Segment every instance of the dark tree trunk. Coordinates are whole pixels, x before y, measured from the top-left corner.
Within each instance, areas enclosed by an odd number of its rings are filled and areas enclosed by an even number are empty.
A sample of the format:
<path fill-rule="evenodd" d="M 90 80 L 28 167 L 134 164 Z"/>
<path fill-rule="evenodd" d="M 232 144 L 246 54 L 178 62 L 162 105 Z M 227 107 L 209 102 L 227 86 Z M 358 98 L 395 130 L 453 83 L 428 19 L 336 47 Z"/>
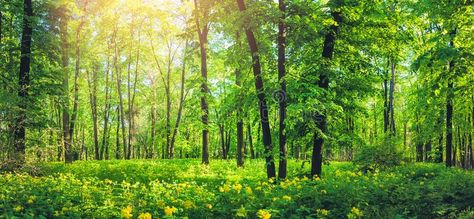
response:
<path fill-rule="evenodd" d="M 384 108 L 384 124 L 383 124 L 384 129 L 384 133 L 387 133 L 389 125 L 389 118 L 388 101 L 388 82 L 387 78 L 384 78 L 383 85 L 383 90 Z M 387 77 L 386 75 L 385 77 Z"/>
<path fill-rule="evenodd" d="M 278 97 L 279 105 L 279 146 L 280 150 L 279 157 L 280 158 L 279 165 L 279 170 L 278 175 L 279 179 L 285 179 L 287 175 L 287 158 L 286 135 L 285 131 L 286 107 L 286 102 L 287 94 L 285 74 L 286 75 L 285 62 L 286 33 L 285 32 L 286 26 L 285 22 L 286 16 L 286 6 L 284 0 L 279 0 L 279 8 L 282 15 L 279 22 L 278 26 L 279 30 L 278 37 L 278 76 L 280 83 L 281 88 L 281 92 Z"/>
<path fill-rule="evenodd" d="M 389 98 L 389 102 L 388 107 L 389 113 L 390 135 L 393 136 L 396 134 L 396 130 L 394 114 L 394 101 L 395 81 L 395 73 L 396 65 L 394 61 L 392 59 L 390 64 L 391 68 L 391 78 L 390 83 Z"/>
<path fill-rule="evenodd" d="M 327 126 L 326 114 L 325 112 L 316 114 L 316 123 L 319 130 L 314 132 L 313 137 L 313 144 L 311 166 L 311 175 L 312 177 L 316 176 L 321 177 L 322 169 L 322 150 L 324 142 L 323 134 L 325 134 Z M 337 33 L 342 22 L 341 12 L 337 11 L 333 11 L 331 14 L 334 20 L 337 24 L 331 25 L 329 32 L 325 36 L 322 55 L 324 62 L 328 62 L 332 59 L 335 45 L 336 37 Z M 329 79 L 327 73 L 328 69 L 323 69 L 323 71 L 321 71 L 318 84 L 321 89 L 328 90 L 329 86 Z M 330 66 L 325 66 L 327 68 Z"/>
<path fill-rule="evenodd" d="M 244 165 L 244 137 L 242 113 L 242 97 L 240 89 L 239 91 L 237 115 L 237 122 L 236 126 L 237 130 L 237 151 L 236 155 L 237 161 L 237 166 L 239 167 L 243 167 Z M 241 73 L 240 69 L 236 69 L 236 86 L 240 88 L 241 86 Z"/>
<path fill-rule="evenodd" d="M 275 165 L 273 157 L 273 147 L 272 143 L 271 132 L 269 122 L 267 102 L 266 96 L 264 92 L 264 86 L 262 77 L 259 53 L 256 40 L 253 32 L 246 26 L 246 34 L 252 56 L 253 68 L 256 89 L 259 102 L 260 120 L 261 120 L 262 132 L 263 144 L 265 148 L 265 152 L 267 175 L 268 178 L 275 178 L 276 174 Z M 243 0 L 236 0 L 240 11 L 243 12 L 247 9 Z"/>
<path fill-rule="evenodd" d="M 205 8 L 204 4 L 198 4 L 198 0 L 194 0 L 196 12 L 195 16 L 199 41 L 201 61 L 201 107 L 202 115 L 201 120 L 204 126 L 202 130 L 202 164 L 209 164 L 209 139 L 208 120 L 209 113 L 208 106 L 207 97 L 209 90 L 207 83 L 207 45 L 209 27 L 208 22 L 208 8 Z M 201 25 L 200 15 L 202 9 L 204 25 Z"/>
<path fill-rule="evenodd" d="M 444 110 L 441 109 L 439 115 L 437 122 L 437 124 L 439 131 L 438 135 L 439 133 L 437 148 L 435 151 L 435 155 L 434 161 L 437 163 L 442 163 L 443 161 L 443 124 L 445 115 L 444 114 Z"/>
<path fill-rule="evenodd" d="M 453 127 L 452 119 L 453 115 L 453 105 L 454 97 L 453 84 L 451 76 L 448 79 L 448 83 L 446 101 L 446 166 L 449 167 L 453 166 L 454 164 L 452 159 L 453 157 L 452 153 Z M 449 72 L 453 71 L 454 66 L 454 62 L 450 60 L 449 67 Z"/>
<path fill-rule="evenodd" d="M 26 149 L 25 144 L 26 146 L 25 136 L 26 138 L 26 127 L 28 106 L 28 91 L 30 80 L 30 72 L 31 50 L 32 26 L 31 22 L 33 14 L 32 1 L 30 0 L 24 0 L 24 11 L 23 26 L 21 42 L 21 56 L 20 61 L 19 84 L 18 97 L 19 95 L 19 105 L 18 103 L 19 111 L 16 119 L 16 123 L 14 129 L 14 157 L 18 162 L 23 163 L 25 162 Z"/>
<path fill-rule="evenodd" d="M 432 151 L 432 145 L 431 140 L 429 141 L 425 144 L 425 150 L 424 154 L 425 156 L 424 160 L 428 162 L 430 162 L 434 159 L 432 159 L 432 154 L 431 149 Z"/>

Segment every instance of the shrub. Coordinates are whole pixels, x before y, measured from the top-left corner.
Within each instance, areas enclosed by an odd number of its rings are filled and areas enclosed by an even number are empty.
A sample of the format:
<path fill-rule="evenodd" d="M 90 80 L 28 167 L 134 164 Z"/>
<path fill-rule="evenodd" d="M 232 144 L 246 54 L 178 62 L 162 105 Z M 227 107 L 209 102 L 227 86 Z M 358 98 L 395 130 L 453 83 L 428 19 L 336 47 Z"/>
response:
<path fill-rule="evenodd" d="M 374 145 L 365 146 L 358 150 L 355 155 L 354 162 L 359 168 L 361 170 L 365 172 L 371 172 L 377 170 L 382 170 L 387 168 L 396 166 L 401 164 L 403 160 L 403 155 L 402 151 L 397 148 L 396 140 L 392 140 L 389 138 L 385 138 L 386 140 L 382 141 L 382 143 Z"/>

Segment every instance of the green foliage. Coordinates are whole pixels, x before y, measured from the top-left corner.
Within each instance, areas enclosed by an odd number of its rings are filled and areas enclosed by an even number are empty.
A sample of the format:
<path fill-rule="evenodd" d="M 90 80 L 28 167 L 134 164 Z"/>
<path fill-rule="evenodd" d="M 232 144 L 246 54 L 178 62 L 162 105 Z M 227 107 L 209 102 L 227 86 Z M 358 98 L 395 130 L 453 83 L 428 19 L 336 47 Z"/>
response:
<path fill-rule="evenodd" d="M 169 160 L 165 161 L 133 161 L 79 162 L 69 165 L 50 163 L 42 165 L 42 172 L 45 176 L 34 177 L 24 174 L 2 174 L 0 180 L 0 217 L 77 218 L 130 218 L 144 217 L 147 212 L 155 218 L 167 217 L 214 218 L 256 218 L 271 215 L 271 218 L 410 218 L 469 217 L 472 213 L 472 197 L 474 197 L 474 176 L 469 172 L 458 169 L 448 169 L 440 165 L 430 164 L 412 164 L 389 168 L 384 171 L 364 174 L 350 163 L 334 163 L 325 167 L 322 179 L 311 180 L 305 177 L 298 179 L 299 171 L 290 172 L 290 178 L 286 181 L 274 183 L 260 180 L 266 177 L 260 169 L 265 163 L 261 160 L 247 163 L 247 168 L 234 170 L 234 164 L 227 161 L 213 161 L 210 166 L 200 166 L 198 160 Z M 300 164 L 290 159 L 290 169 L 299 169 Z"/>
<path fill-rule="evenodd" d="M 399 165 L 403 162 L 403 151 L 397 148 L 396 140 L 389 138 L 385 138 L 382 142 L 378 144 L 365 146 L 361 147 L 356 153 L 355 158 L 353 162 L 364 172 L 368 172 L 381 170 Z"/>

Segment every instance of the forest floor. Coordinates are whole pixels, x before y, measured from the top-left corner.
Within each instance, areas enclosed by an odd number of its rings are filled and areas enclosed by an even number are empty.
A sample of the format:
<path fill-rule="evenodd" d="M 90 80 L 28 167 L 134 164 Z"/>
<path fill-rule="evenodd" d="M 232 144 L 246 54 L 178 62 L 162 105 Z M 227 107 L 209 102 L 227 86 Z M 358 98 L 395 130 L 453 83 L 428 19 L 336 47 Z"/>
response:
<path fill-rule="evenodd" d="M 212 160 L 209 166 L 202 166 L 199 160 L 178 160 L 81 161 L 68 165 L 60 163 L 42 163 L 29 173 L 5 173 L 0 175 L 0 218 L 187 218 L 361 218 L 474 218 L 474 172 L 453 168 L 449 169 L 439 164 L 407 164 L 383 171 L 362 174 L 352 163 L 333 162 L 324 166 L 322 179 L 310 180 L 303 175 L 309 171 L 309 165 L 301 166 L 301 161 L 289 160 L 289 179 L 281 182 L 266 181 L 263 160 L 247 160 L 244 168 L 237 168 L 234 160 Z"/>

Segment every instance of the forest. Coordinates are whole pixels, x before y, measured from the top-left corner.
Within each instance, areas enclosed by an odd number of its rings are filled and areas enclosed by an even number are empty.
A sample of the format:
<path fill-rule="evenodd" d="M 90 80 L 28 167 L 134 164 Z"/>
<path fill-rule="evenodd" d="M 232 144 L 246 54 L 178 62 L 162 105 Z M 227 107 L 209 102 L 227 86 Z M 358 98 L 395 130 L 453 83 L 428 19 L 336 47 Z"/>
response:
<path fill-rule="evenodd" d="M 0 218 L 350 218 L 474 218 L 474 2 L 470 0 L 0 0 Z"/>

